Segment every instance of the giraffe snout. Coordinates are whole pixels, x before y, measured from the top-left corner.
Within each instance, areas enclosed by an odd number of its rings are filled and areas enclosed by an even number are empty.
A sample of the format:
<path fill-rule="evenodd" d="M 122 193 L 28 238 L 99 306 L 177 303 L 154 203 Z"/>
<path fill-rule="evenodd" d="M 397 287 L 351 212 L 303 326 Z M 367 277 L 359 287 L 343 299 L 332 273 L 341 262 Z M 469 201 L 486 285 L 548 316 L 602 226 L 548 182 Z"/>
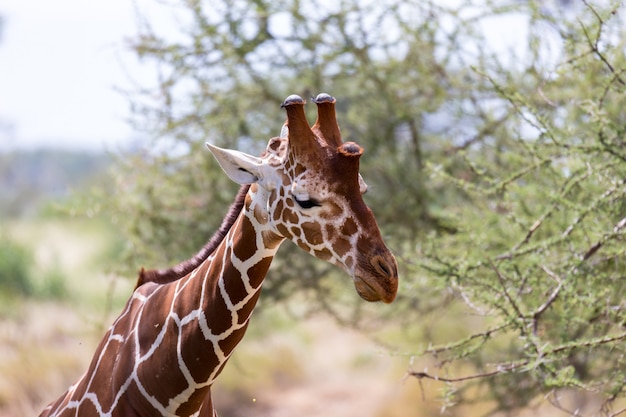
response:
<path fill-rule="evenodd" d="M 381 300 L 386 303 L 391 303 L 395 298 L 398 286 L 398 271 L 397 262 L 394 256 L 390 252 L 386 252 L 383 254 L 374 255 L 370 260 L 372 266 L 378 275 L 380 281 L 380 285 L 383 291 L 381 293 Z"/>
<path fill-rule="evenodd" d="M 390 252 L 386 251 L 366 258 L 362 268 L 358 268 L 355 277 L 355 287 L 358 294 L 367 301 L 381 301 L 385 303 L 390 303 L 395 299 L 398 286 L 398 278 L 397 263 L 395 258 Z"/>

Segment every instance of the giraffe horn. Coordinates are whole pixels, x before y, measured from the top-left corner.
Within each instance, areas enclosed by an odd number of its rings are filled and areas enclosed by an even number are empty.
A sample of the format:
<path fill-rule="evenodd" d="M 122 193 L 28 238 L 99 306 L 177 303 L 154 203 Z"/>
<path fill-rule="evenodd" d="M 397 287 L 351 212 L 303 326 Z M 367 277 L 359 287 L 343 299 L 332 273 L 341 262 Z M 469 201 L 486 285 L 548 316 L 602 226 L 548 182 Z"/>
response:
<path fill-rule="evenodd" d="M 319 144 L 316 136 L 309 126 L 304 110 L 305 101 L 299 95 L 289 95 L 280 106 L 286 109 L 287 116 L 286 127 L 282 129 L 288 133 L 289 152 L 293 153 L 297 156 L 302 156 L 315 154 Z"/>
<path fill-rule="evenodd" d="M 336 148 L 342 145 L 342 140 L 340 130 L 336 118 L 335 105 L 336 99 L 328 94 L 324 93 L 320 93 L 316 98 L 312 98 L 312 101 L 317 104 L 318 110 L 318 117 L 312 129 L 320 138 L 323 138 L 329 146 Z"/>

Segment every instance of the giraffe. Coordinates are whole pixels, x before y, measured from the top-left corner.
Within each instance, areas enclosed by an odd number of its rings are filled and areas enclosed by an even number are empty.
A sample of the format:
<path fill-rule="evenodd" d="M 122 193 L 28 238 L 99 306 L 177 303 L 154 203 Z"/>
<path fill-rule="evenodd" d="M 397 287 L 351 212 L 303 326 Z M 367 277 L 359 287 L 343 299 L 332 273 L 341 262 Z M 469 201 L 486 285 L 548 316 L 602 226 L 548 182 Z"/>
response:
<path fill-rule="evenodd" d="M 287 118 L 279 137 L 271 138 L 264 153 L 259 158 L 236 150 L 223 149 L 207 143 L 209 149 L 227 175 L 242 186 L 219 231 L 196 256 L 170 269 L 149 271 L 141 270 L 136 288 L 123 310 L 100 342 L 88 369 L 77 382 L 42 412 L 40 416 L 138 416 L 218 416 L 212 405 L 210 389 L 245 332 L 271 262 L 281 244 L 288 239 L 316 257 L 336 265 L 352 277 L 356 291 L 364 300 L 391 303 L 397 293 L 398 277 L 396 260 L 384 243 L 372 212 L 361 198 L 367 186 L 358 172 L 362 148 L 354 142 L 343 143 L 335 114 L 335 98 L 323 93 L 311 100 L 319 107 L 315 125 L 309 126 L 304 110 L 305 101 L 297 95 L 288 96 L 281 106 L 286 110 Z"/>

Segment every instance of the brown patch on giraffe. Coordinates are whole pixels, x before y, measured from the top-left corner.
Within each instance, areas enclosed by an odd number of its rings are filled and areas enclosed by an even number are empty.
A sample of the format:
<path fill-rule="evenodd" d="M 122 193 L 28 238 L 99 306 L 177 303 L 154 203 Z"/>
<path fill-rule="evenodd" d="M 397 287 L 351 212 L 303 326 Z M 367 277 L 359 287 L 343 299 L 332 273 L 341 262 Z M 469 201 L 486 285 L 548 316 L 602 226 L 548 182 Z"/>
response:
<path fill-rule="evenodd" d="M 287 210 L 284 210 L 282 215 L 282 219 L 285 223 L 298 224 L 299 224 L 300 220 L 299 217 L 295 211 L 286 209 Z"/>
<path fill-rule="evenodd" d="M 189 416 L 195 413 L 203 402 L 205 398 L 209 392 L 209 387 L 204 387 L 193 392 L 188 401 L 180 405 L 176 410 L 176 416 Z"/>
<path fill-rule="evenodd" d="M 192 344 L 183 345 L 181 349 L 181 356 L 184 363 L 196 383 L 204 383 L 210 376 L 211 370 L 218 366 L 220 362 L 211 342 L 207 341 L 202 338 L 203 341 Z M 188 340 L 187 338 L 199 339 L 197 336 L 199 329 L 197 318 L 187 324 L 180 329 L 180 333 L 183 340 Z M 179 387 L 185 385 L 177 385 Z"/>
<path fill-rule="evenodd" d="M 283 207 L 283 201 L 282 199 L 277 201 L 276 206 L 274 210 L 274 214 L 273 216 L 274 220 L 275 220 L 279 221 L 282 215 Z M 281 189 L 281 194 L 282 192 L 282 187 Z"/>
<path fill-rule="evenodd" d="M 301 234 L 301 230 L 300 228 L 296 226 L 293 226 L 290 228 L 291 234 L 294 238 L 300 238 Z"/>
<path fill-rule="evenodd" d="M 307 243 L 306 241 L 301 238 L 299 239 L 294 240 L 297 245 L 306 252 L 309 253 L 311 252 L 311 248 Z"/>
<path fill-rule="evenodd" d="M 99 413 L 95 405 L 90 401 L 84 401 L 80 406 L 79 411 L 75 414 L 81 416 L 83 415 L 88 416 L 92 415 L 96 416 L 100 414 Z M 72 412 L 70 415 L 73 414 Z"/>
<path fill-rule="evenodd" d="M 304 232 L 304 237 L 309 244 L 313 246 L 317 246 L 325 242 L 322 234 L 321 225 L 317 223 L 310 222 L 306 222 L 302 224 L 302 228 Z"/>
<path fill-rule="evenodd" d="M 212 302 L 204 307 L 205 313 L 210 324 L 210 329 L 213 334 L 220 334 L 228 330 L 232 325 L 230 314 L 225 316 L 224 312 L 229 311 L 228 307 L 221 294 L 218 283 L 213 285 L 209 284 L 208 291 L 206 295 L 206 299 Z M 241 275 L 239 271 L 232 267 L 226 269 L 221 279 L 225 282 L 241 280 Z M 211 276 L 219 276 L 221 265 L 212 264 L 215 268 Z M 230 250 L 227 249 L 226 259 L 230 259 Z"/>
<path fill-rule="evenodd" d="M 287 227 L 284 224 L 280 223 L 282 224 L 278 224 L 276 227 L 278 231 L 283 237 L 287 237 L 291 236 L 289 231 Z"/>
<path fill-rule="evenodd" d="M 245 260 L 250 258 L 256 253 L 258 249 L 256 244 L 256 240 L 252 239 L 245 240 L 245 241 L 238 237 L 233 245 L 233 250 L 234 254 L 237 258 L 241 260 Z M 238 236 L 254 236 L 256 232 L 253 226 L 248 218 L 244 217 L 241 220 L 241 232 Z"/>
<path fill-rule="evenodd" d="M 165 334 L 159 345 L 150 356 L 143 360 L 137 367 L 137 376 L 148 393 L 160 399 L 167 399 L 175 397 L 180 391 L 180 387 L 186 387 L 188 384 L 182 372 L 179 368 L 176 346 L 180 337 L 184 337 L 189 331 L 185 332 L 184 329 L 180 329 L 173 320 L 169 320 Z M 197 350 L 197 344 L 187 344 L 185 348 Z M 145 350 L 151 346 L 142 347 L 142 351 L 146 351 Z M 168 404 L 161 403 L 164 407 Z M 198 331 L 197 326 L 195 330 Z"/>
<path fill-rule="evenodd" d="M 125 392 L 119 398 L 117 407 L 113 411 L 111 414 L 114 417 L 136 416 L 138 410 L 151 415 L 156 415 L 160 414 L 148 400 L 140 392 L 135 380 L 133 381 Z M 107 386 L 105 381 L 103 386 Z M 82 416 L 84 415 L 79 413 L 78 415 Z"/>
<path fill-rule="evenodd" d="M 335 228 L 332 224 L 328 223 L 327 222 L 324 226 L 326 236 L 333 236 L 335 233 Z"/>
<path fill-rule="evenodd" d="M 321 250 L 315 250 L 314 253 L 317 258 L 327 261 L 331 259 L 332 258 L 332 254 L 328 249 L 324 248 Z"/>
<path fill-rule="evenodd" d="M 224 284 L 225 290 L 232 304 L 236 304 L 242 301 L 247 295 L 246 287 L 241 279 L 234 279 L 225 282 Z"/>
<path fill-rule="evenodd" d="M 247 273 L 250 278 L 250 284 L 253 288 L 257 289 L 262 283 L 272 261 L 273 257 L 267 257 L 262 259 L 254 265 L 248 269 Z"/>
<path fill-rule="evenodd" d="M 338 238 L 333 244 L 333 249 L 341 259 L 342 258 L 352 249 L 352 247 L 351 243 L 347 240 L 342 238 Z"/>
<path fill-rule="evenodd" d="M 296 162 L 294 168 L 294 177 L 297 177 L 301 175 L 305 172 L 307 171 L 307 169 L 303 164 Z"/>
<path fill-rule="evenodd" d="M 351 236 L 358 232 L 358 227 L 356 223 L 352 217 L 347 217 L 341 227 L 341 231 L 344 235 L 349 236 Z"/>
<path fill-rule="evenodd" d="M 170 312 L 172 295 L 175 289 L 174 286 L 158 286 L 152 295 L 152 305 L 150 309 L 144 308 L 141 315 L 138 319 L 140 323 L 136 325 L 141 327 L 141 331 L 136 334 L 139 342 L 139 354 L 142 356 L 148 353 L 157 340 L 162 331 Z M 188 303 L 175 306 L 177 316 L 182 317 L 186 315 L 199 304 L 199 294 L 193 294 Z M 172 320 L 170 317 L 168 325 L 172 325 Z"/>
<path fill-rule="evenodd" d="M 243 337 L 247 328 L 247 323 L 240 328 L 233 331 L 229 336 L 224 339 L 219 341 L 218 345 L 223 352 L 228 353 L 232 352 L 236 346 Z"/>

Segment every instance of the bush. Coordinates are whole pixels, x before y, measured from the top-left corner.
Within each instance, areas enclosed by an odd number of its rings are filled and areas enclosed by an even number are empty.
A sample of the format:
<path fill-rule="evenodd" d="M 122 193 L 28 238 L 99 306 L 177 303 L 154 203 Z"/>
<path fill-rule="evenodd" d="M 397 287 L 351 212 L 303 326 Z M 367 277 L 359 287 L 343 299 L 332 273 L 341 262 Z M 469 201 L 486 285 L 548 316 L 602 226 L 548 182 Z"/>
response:
<path fill-rule="evenodd" d="M 60 300 L 66 297 L 68 293 L 68 289 L 66 283 L 66 276 L 59 266 L 51 266 L 43 275 L 44 279 L 38 292 L 39 296 L 46 299 L 53 299 Z"/>
<path fill-rule="evenodd" d="M 30 269 L 33 259 L 32 254 L 24 247 L 18 244 L 5 236 L 0 236 L 0 287 L 5 295 L 32 295 L 34 291 Z"/>

